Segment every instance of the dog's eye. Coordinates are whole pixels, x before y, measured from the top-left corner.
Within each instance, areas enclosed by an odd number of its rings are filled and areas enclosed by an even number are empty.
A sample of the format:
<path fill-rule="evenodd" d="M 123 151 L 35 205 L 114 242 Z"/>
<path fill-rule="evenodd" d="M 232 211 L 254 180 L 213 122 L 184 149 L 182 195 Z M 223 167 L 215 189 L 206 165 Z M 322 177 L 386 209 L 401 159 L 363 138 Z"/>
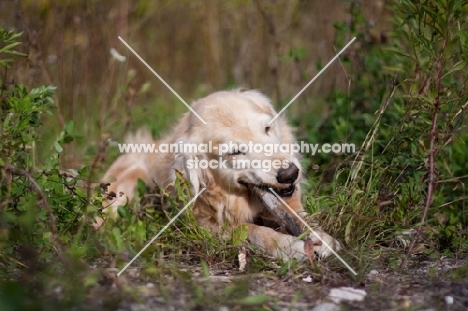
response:
<path fill-rule="evenodd" d="M 229 153 L 229 155 L 233 155 L 232 156 L 244 154 L 245 153 L 240 152 L 242 151 L 236 150 L 234 151 Z"/>
<path fill-rule="evenodd" d="M 268 134 L 270 130 L 271 127 L 270 126 L 266 126 L 265 129 L 265 133 Z"/>

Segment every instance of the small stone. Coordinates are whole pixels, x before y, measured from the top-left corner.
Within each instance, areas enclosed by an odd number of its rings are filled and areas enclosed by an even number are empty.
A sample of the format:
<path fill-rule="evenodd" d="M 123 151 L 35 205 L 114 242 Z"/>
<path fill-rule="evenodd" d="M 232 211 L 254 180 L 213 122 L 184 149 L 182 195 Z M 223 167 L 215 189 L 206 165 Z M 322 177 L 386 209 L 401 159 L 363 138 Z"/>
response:
<path fill-rule="evenodd" d="M 312 282 L 312 280 L 311 276 L 307 276 L 307 277 L 302 279 L 302 281 L 310 283 Z"/>
<path fill-rule="evenodd" d="M 239 271 L 244 272 L 247 264 L 247 256 L 246 249 L 243 247 L 239 252 L 238 256 L 239 264 Z"/>
<path fill-rule="evenodd" d="M 363 290 L 349 287 L 342 287 L 338 288 L 335 288 L 330 290 L 329 297 L 332 301 L 336 303 L 340 303 L 342 301 L 361 301 L 365 298 L 366 294 L 367 293 Z"/>
<path fill-rule="evenodd" d="M 454 303 L 454 300 L 452 296 L 445 296 L 444 299 L 446 303 L 446 304 L 450 305 Z"/>
<path fill-rule="evenodd" d="M 340 309 L 341 308 L 337 305 L 333 303 L 323 303 L 316 306 L 311 310 L 314 311 L 339 311 Z"/>

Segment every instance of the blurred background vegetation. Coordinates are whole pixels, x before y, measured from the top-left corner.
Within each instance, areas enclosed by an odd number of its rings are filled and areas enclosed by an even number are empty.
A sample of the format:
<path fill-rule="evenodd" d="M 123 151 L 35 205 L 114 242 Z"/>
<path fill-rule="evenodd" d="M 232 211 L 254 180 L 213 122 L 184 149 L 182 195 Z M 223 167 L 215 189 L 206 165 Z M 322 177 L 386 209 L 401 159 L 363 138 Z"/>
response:
<path fill-rule="evenodd" d="M 16 80 L 30 86 L 37 86 L 45 83 L 57 86 L 56 101 L 60 109 L 54 119 L 47 121 L 49 131 L 59 132 L 66 121 L 74 120 L 76 129 L 83 137 L 84 146 L 68 145 L 62 159 L 62 166 L 75 168 L 90 159 L 82 158 L 83 152 L 107 136 L 122 137 L 122 128 L 128 130 L 144 123 L 154 124 L 157 129 L 166 129 L 174 118 L 186 109 L 149 70 L 117 39 L 119 35 L 188 102 L 217 90 L 239 86 L 259 89 L 273 99 L 277 107 L 281 107 L 291 98 L 314 76 L 321 64 L 326 64 L 342 46 L 335 43 L 335 22 L 353 23 L 348 2 L 335 0 L 326 2 L 314 1 L 159 1 L 32 1 L 1 1 L 0 17 L 6 28 L 24 32 L 20 51 L 28 55 L 28 59 L 11 72 Z M 298 100 L 288 111 L 291 118 L 310 123 L 310 116 L 326 115 L 332 108 L 322 101 L 334 88 L 344 89 L 348 87 L 348 73 L 337 61 Z M 386 13 L 383 0 L 362 2 L 361 8 L 371 23 L 376 24 L 363 39 L 355 43 L 354 49 L 359 51 L 361 45 L 380 41 L 386 27 Z M 111 49 L 128 58 L 120 63 L 111 55 Z M 350 31 L 339 44 L 352 38 Z"/>
<path fill-rule="evenodd" d="M 272 99 L 279 110 L 354 36 L 358 39 L 286 111 L 299 139 L 312 143 L 353 142 L 359 150 L 354 154 L 303 156 L 307 174 L 303 201 L 310 216 L 346 245 L 342 255 L 360 274 L 351 281 L 360 282 L 368 269 L 382 267 L 395 271 L 419 260 L 436 260 L 442 257 L 466 258 L 468 251 L 467 181 L 468 177 L 466 115 L 468 103 L 468 8 L 465 0 L 425 1 L 395 0 L 268 1 L 262 0 L 202 1 L 44 0 L 0 0 L 0 74 L 2 85 L 0 96 L 0 269 L 5 281 L 0 284 L 0 303 L 13 309 L 33 305 L 35 301 L 59 301 L 70 307 L 104 286 L 119 288 L 119 298 L 108 297 L 99 303 L 118 305 L 129 288 L 115 278 L 115 269 L 123 266 L 178 211 L 161 209 L 160 202 L 165 193 L 148 194 L 144 185 L 138 185 L 139 200 L 119 209 L 120 220 L 107 222 L 103 230 L 92 230 L 87 221 L 100 213 L 103 197 L 98 178 L 118 153 L 114 141 L 122 141 L 126 133 L 144 125 L 151 129 L 155 137 L 167 131 L 186 108 L 118 39 L 119 35 L 188 102 L 217 90 L 242 86 L 260 90 Z M 186 285 L 188 276 L 175 269 L 184 264 L 200 266 L 205 276 L 213 266 L 234 262 L 239 241 L 220 242 L 195 224 L 190 214 L 172 227 L 141 256 L 141 281 L 168 275 Z M 215 309 L 226 301 L 233 304 L 249 292 L 229 291 L 206 300 L 205 287 L 192 284 L 185 289 L 195 294 L 191 307 L 210 301 Z M 309 269 L 305 266 L 282 262 L 279 268 L 256 252 L 249 264 L 249 272 L 272 270 L 278 277 Z M 169 200 L 172 207 L 188 202 L 187 185 L 178 179 L 178 200 Z M 332 260 L 327 262 L 336 273 L 347 274 L 343 267 Z M 160 294 L 170 301 L 170 291 L 161 284 Z"/>

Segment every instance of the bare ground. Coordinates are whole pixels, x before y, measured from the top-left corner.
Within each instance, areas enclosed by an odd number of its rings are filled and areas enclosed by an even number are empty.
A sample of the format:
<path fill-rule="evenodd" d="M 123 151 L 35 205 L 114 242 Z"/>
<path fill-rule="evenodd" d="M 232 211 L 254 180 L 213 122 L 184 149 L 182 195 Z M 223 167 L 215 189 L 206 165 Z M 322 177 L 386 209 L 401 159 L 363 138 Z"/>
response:
<path fill-rule="evenodd" d="M 84 309 L 109 310 L 130 310 L 134 311 L 159 310 L 313 310 L 325 311 L 330 310 L 468 310 L 468 268 L 466 260 L 442 259 L 435 261 L 427 261 L 423 258 L 414 257 L 411 266 L 405 271 L 397 271 L 381 265 L 377 268 L 369 269 L 362 276 L 354 277 L 344 268 L 334 272 L 329 268 L 306 267 L 292 268 L 284 274 L 284 267 L 272 266 L 270 270 L 258 273 L 239 272 L 237 266 L 225 264 L 214 265 L 204 270 L 199 263 L 157 264 L 157 277 L 143 276 L 140 268 L 130 268 L 119 277 L 115 277 L 116 269 L 107 269 L 107 276 L 102 278 L 99 286 L 95 286 L 89 293 L 91 304 Z M 330 289 L 340 287 L 350 287 L 364 290 L 367 296 L 361 301 L 343 301 L 339 303 L 333 303 L 329 296 Z"/>

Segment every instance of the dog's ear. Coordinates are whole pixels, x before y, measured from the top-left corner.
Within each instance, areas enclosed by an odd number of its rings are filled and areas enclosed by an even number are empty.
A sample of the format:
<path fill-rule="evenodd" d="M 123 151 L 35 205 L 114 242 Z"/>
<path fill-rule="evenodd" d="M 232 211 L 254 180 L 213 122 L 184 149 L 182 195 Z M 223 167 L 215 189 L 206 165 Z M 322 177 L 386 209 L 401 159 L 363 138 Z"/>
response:
<path fill-rule="evenodd" d="M 200 161 L 206 160 L 206 155 L 198 153 L 194 149 L 189 147 L 189 143 L 192 146 L 196 144 L 198 149 L 198 142 L 192 141 L 190 136 L 191 130 L 190 114 L 186 114 L 181 120 L 181 121 L 177 126 L 175 130 L 176 133 L 181 133 L 182 135 L 177 137 L 173 137 L 172 142 L 176 143 L 181 147 L 174 155 L 174 166 L 173 168 L 183 173 L 184 177 L 191 182 L 193 194 L 198 193 L 201 188 L 206 186 L 208 182 L 212 177 L 209 169 L 204 169 L 200 168 Z"/>
<path fill-rule="evenodd" d="M 192 188 L 194 194 L 198 193 L 201 188 L 206 186 L 205 177 L 207 170 L 202 170 L 199 165 L 197 161 L 201 160 L 200 156 L 195 156 L 189 153 L 179 152 L 175 154 L 174 160 L 174 169 L 182 172 L 185 178 L 190 181 Z"/>

